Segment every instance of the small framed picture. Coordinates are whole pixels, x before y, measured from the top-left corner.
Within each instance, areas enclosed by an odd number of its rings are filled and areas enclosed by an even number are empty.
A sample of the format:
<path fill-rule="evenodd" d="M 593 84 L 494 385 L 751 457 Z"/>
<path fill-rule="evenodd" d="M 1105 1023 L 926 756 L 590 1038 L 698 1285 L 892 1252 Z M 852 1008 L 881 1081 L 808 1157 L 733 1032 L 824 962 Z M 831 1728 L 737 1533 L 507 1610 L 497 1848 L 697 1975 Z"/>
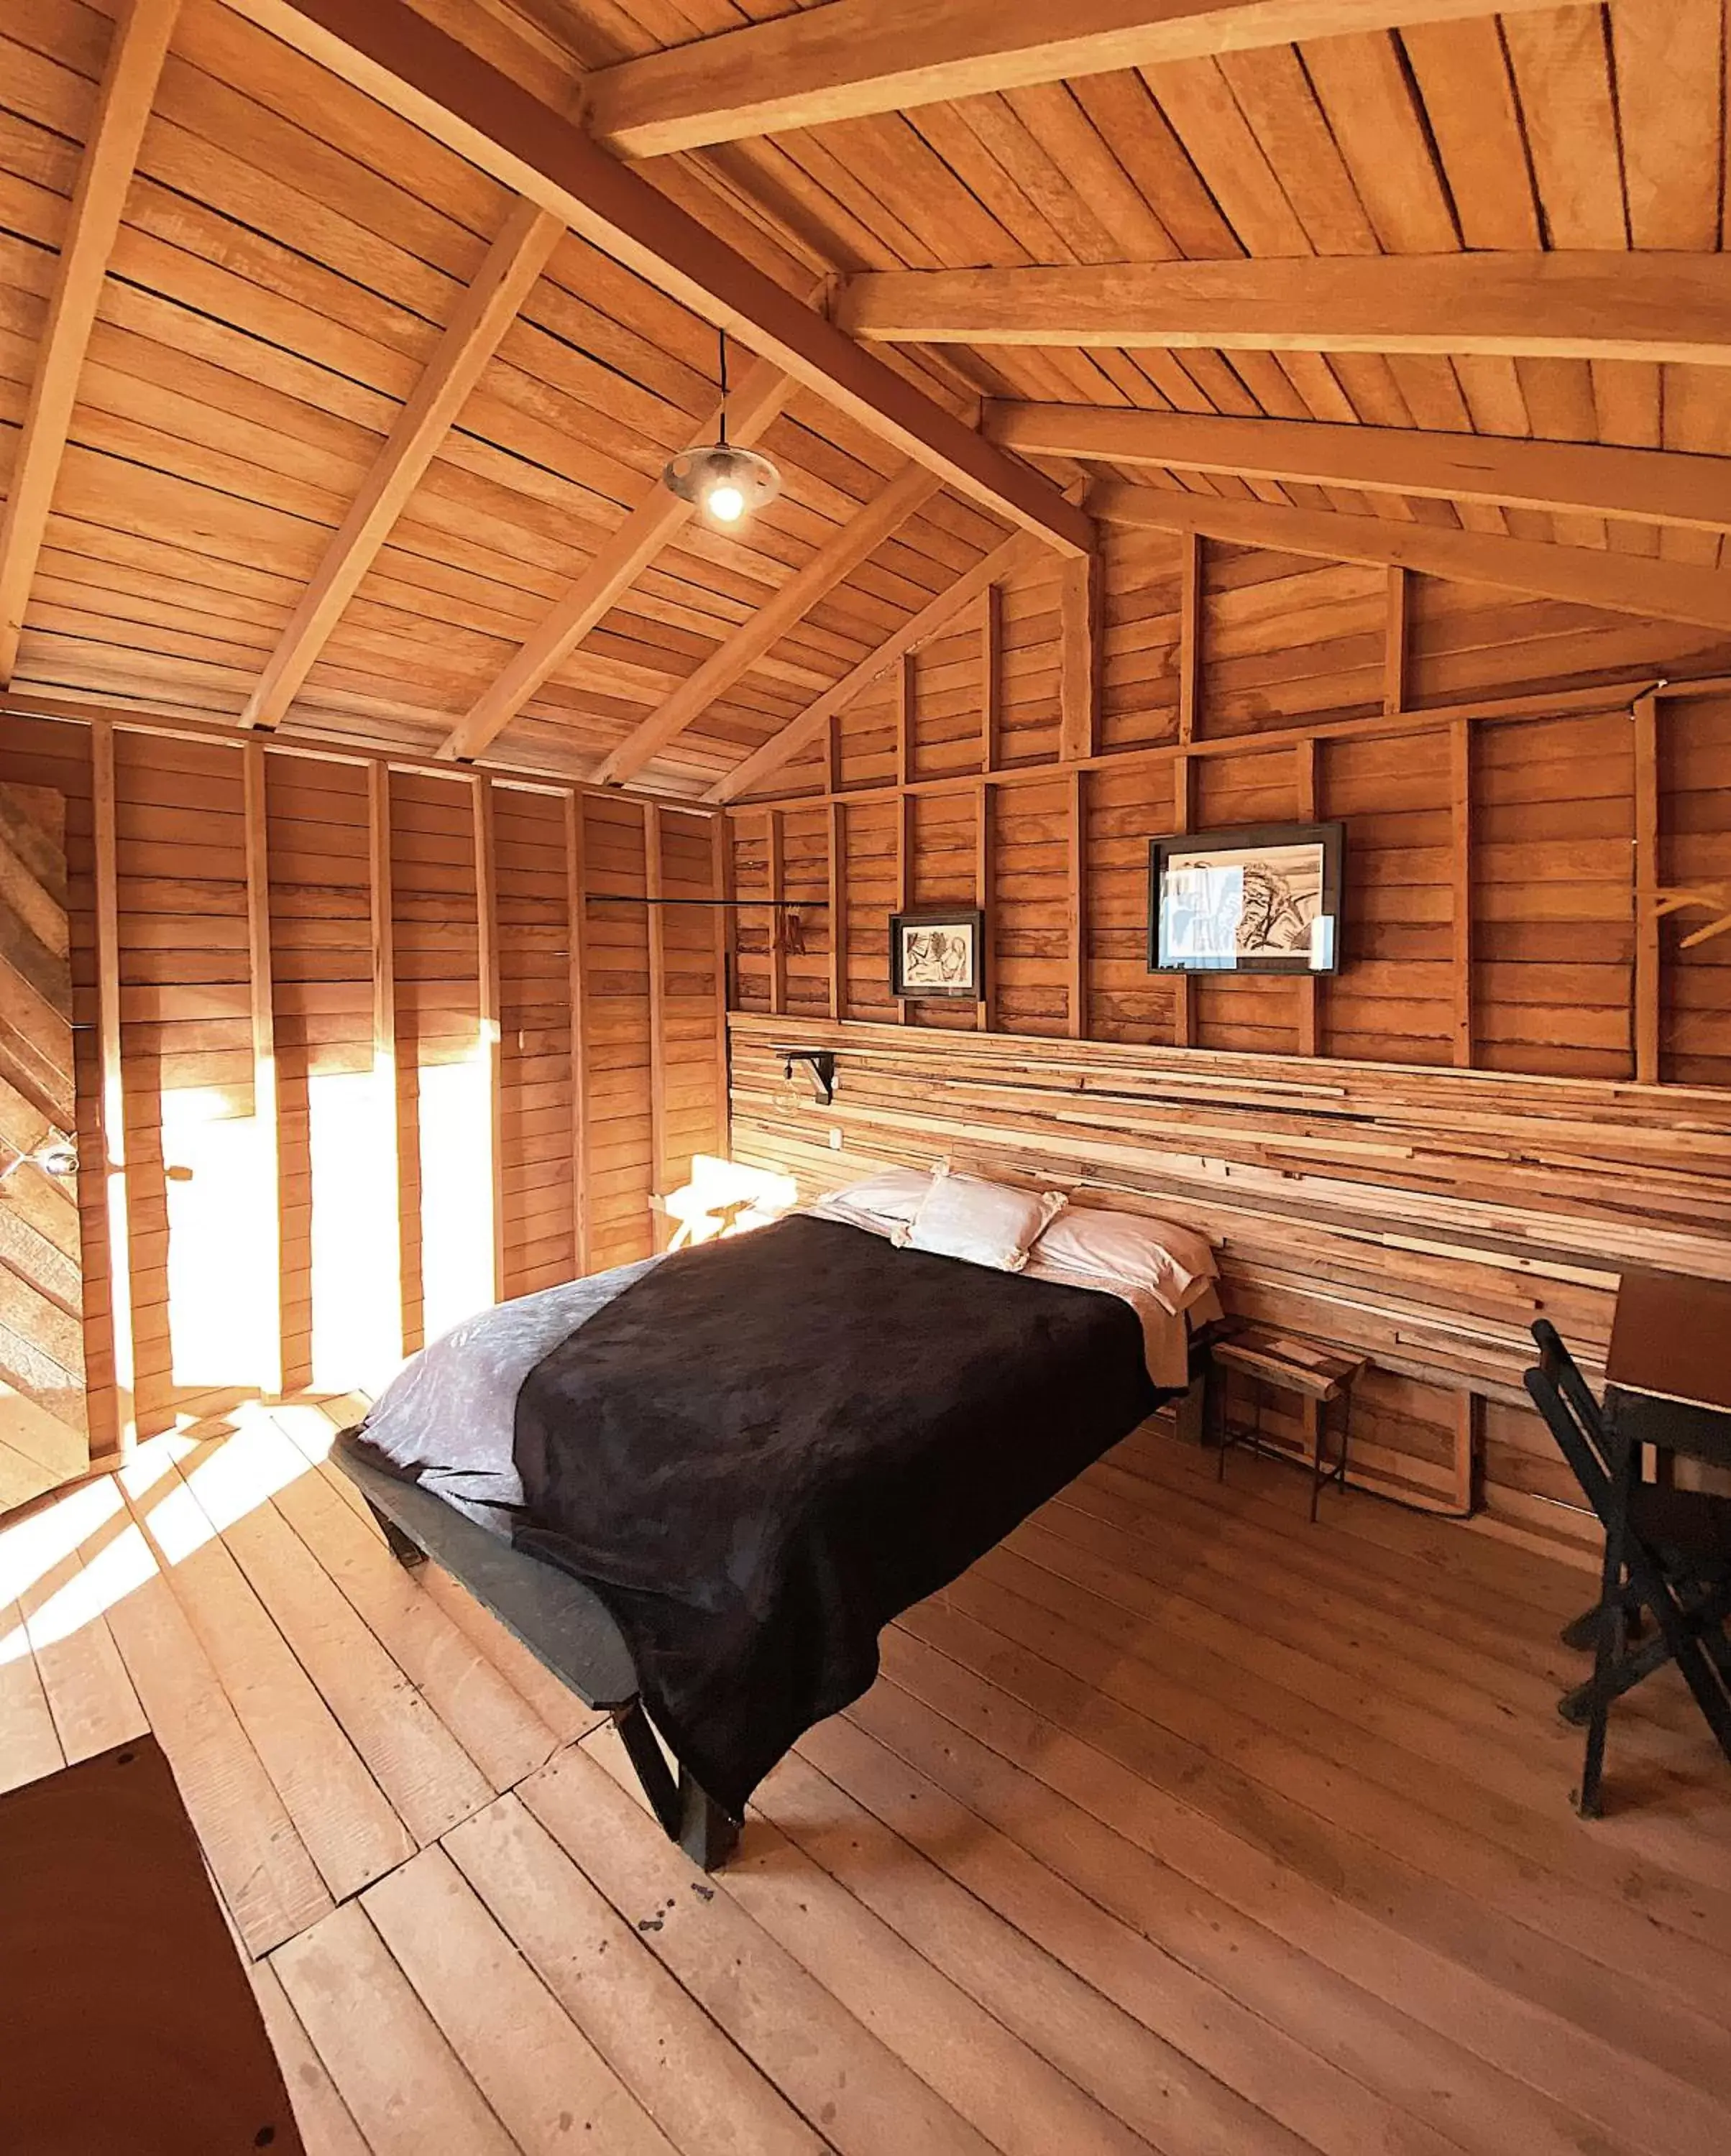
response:
<path fill-rule="evenodd" d="M 893 915 L 890 921 L 891 993 L 900 999 L 953 998 L 979 1001 L 984 993 L 984 911 L 963 908 L 927 907 Z"/>
<path fill-rule="evenodd" d="M 1151 840 L 1148 968 L 1153 972 L 1322 974 L 1338 972 L 1344 826 L 1338 821 L 1309 824 L 1250 826 Z"/>

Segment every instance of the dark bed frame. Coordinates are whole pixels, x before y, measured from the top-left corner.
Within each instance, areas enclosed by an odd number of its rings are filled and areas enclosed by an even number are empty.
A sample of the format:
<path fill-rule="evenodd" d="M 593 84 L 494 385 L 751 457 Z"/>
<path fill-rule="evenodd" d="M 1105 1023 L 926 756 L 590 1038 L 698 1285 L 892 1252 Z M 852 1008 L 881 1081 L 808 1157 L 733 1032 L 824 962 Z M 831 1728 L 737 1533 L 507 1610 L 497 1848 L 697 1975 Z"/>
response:
<path fill-rule="evenodd" d="M 430 1558 L 439 1563 L 534 1656 L 588 1706 L 611 1717 L 654 1813 L 665 1832 L 706 1872 L 722 1866 L 737 1845 L 741 1825 L 704 1793 L 683 1764 L 670 1761 L 645 1710 L 629 1649 L 612 1616 L 590 1589 L 547 1557 L 515 1548 L 429 1491 L 383 1471 L 355 1447 L 353 1429 L 337 1437 L 331 1458 L 363 1496 L 393 1554 L 410 1571 Z"/>

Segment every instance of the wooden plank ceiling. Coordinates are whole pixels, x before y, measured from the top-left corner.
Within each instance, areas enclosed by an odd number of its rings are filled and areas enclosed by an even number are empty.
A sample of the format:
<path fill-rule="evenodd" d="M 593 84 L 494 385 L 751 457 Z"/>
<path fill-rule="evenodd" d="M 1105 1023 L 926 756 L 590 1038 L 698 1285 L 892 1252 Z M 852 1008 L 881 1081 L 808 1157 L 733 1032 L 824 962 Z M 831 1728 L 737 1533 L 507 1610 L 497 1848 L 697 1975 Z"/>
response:
<path fill-rule="evenodd" d="M 1724 273 L 1726 0 L 1636 0 L 1482 12 L 1471 0 L 1071 1 L 1057 37 L 1040 0 L 914 6 L 912 0 L 33 0 L 0 25 L 0 663 L 18 696 L 85 700 L 702 793 L 863 667 L 1014 537 L 1073 553 L 1095 529 L 1060 490 L 1103 478 L 1101 513 L 1354 558 L 1389 558 L 1630 606 L 1670 587 L 1688 619 L 1730 608 L 1731 294 Z M 670 511 L 660 466 L 713 428 L 718 320 L 739 339 L 742 424 L 782 466 L 785 493 L 737 537 Z"/>

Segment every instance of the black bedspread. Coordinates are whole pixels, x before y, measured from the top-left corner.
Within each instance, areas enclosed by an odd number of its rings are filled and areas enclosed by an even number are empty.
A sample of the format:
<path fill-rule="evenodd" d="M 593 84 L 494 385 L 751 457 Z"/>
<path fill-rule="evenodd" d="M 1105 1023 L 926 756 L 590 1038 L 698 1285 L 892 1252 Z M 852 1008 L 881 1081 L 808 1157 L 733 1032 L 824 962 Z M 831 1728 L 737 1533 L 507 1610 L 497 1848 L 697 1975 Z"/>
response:
<path fill-rule="evenodd" d="M 1138 1317 L 1119 1299 L 894 1247 L 865 1230 L 799 1215 L 748 1235 L 670 1256 L 588 1321 L 532 1371 L 517 1397 L 515 1445 L 533 1531 L 521 1536 L 593 1585 L 626 1634 L 650 1713 L 709 1795 L 737 1815 L 757 1784 L 804 1730 L 861 1694 L 876 1675 L 878 1631 L 891 1617 L 952 1579 L 1166 1398 L 1148 1380 Z"/>

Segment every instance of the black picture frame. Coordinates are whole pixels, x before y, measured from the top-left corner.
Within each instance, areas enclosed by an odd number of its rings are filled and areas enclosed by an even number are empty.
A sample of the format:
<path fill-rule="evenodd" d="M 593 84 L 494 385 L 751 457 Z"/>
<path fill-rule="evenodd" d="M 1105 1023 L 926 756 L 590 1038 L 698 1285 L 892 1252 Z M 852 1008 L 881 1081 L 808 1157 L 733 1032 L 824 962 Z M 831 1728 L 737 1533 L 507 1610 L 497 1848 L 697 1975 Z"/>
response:
<path fill-rule="evenodd" d="M 910 909 L 891 916 L 889 921 L 890 983 L 891 996 L 901 1000 L 942 999 L 979 1002 L 985 994 L 986 938 L 984 910 L 978 908 L 936 906 Z M 940 984 L 923 978 L 908 978 L 905 930 L 932 932 L 948 929 L 966 937 L 972 962 L 966 976 L 953 985 Z"/>
<path fill-rule="evenodd" d="M 1346 826 L 1333 821 L 1255 825 L 1169 835 L 1150 840 L 1148 928 L 1148 971 L 1218 978 L 1242 974 L 1325 976 L 1341 970 L 1342 905 Z M 1193 911 L 1191 928 L 1179 934 L 1175 901 L 1166 884 L 1173 862 L 1218 855 L 1222 871 L 1246 865 L 1229 858 L 1254 852 L 1273 853 L 1315 848 L 1318 853 L 1319 895 L 1313 900 L 1305 892 L 1294 901 L 1310 919 L 1328 921 L 1326 931 L 1312 927 L 1309 948 L 1282 951 L 1264 947 L 1246 956 L 1240 947 L 1229 956 L 1209 947 L 1205 922 Z M 1277 911 L 1270 933 L 1282 932 Z M 1169 932 L 1162 943 L 1163 911 Z M 1297 880 L 1307 883 L 1307 870 Z"/>

